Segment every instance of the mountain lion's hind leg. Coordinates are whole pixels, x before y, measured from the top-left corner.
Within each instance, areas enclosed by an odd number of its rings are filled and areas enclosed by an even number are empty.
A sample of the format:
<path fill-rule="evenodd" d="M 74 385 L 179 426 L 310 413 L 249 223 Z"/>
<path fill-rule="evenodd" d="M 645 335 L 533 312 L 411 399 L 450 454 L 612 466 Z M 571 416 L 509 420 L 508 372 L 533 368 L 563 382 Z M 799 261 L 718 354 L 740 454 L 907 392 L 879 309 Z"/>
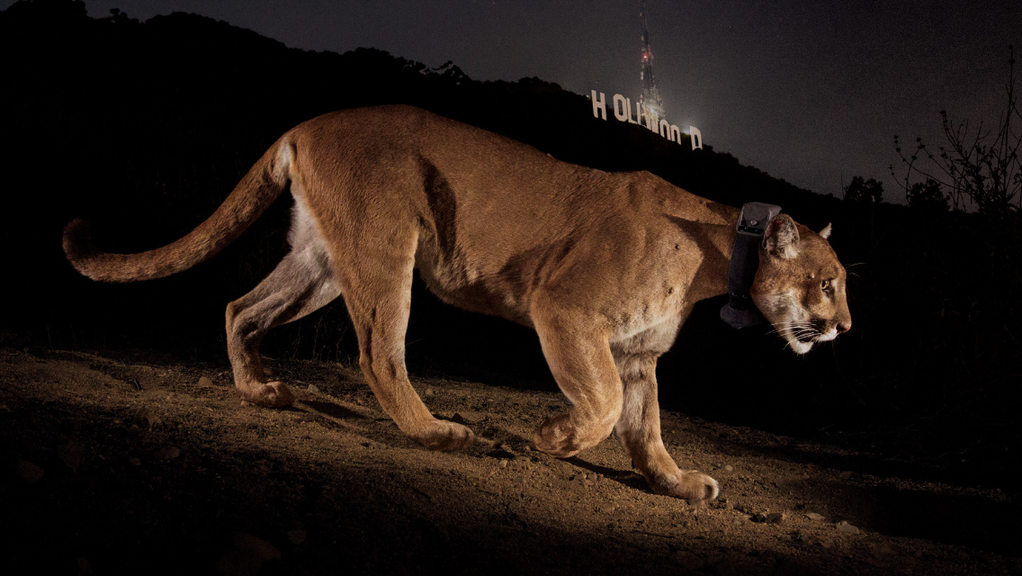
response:
<path fill-rule="evenodd" d="M 695 470 L 681 471 L 667 452 L 661 437 L 656 375 L 656 357 L 651 354 L 637 354 L 617 358 L 618 366 L 624 386 L 624 399 L 621 417 L 614 429 L 636 468 L 645 477 L 653 492 L 690 500 L 711 500 L 717 497 L 719 491 L 717 482 L 712 478 Z"/>
<path fill-rule="evenodd" d="M 259 345 L 263 337 L 271 328 L 302 318 L 335 299 L 341 293 L 340 286 L 334 277 L 325 248 L 300 208 L 296 208 L 296 213 L 291 235 L 292 250 L 255 289 L 226 307 L 227 344 L 237 389 L 244 400 L 263 407 L 280 407 L 292 405 L 294 398 L 292 393 L 281 381 L 267 381 L 259 355 Z"/>
<path fill-rule="evenodd" d="M 344 277 L 345 301 L 359 341 L 361 369 L 367 382 L 384 410 L 405 434 L 426 447 L 437 450 L 451 450 L 463 448 L 473 443 L 475 438 L 470 429 L 458 423 L 436 419 L 423 403 L 409 381 L 405 360 L 405 339 L 410 310 L 416 236 L 414 231 L 390 230 L 390 243 L 364 243 L 353 257 L 358 261 L 340 269 L 356 271 Z M 398 244 L 408 242 L 402 249 Z"/>

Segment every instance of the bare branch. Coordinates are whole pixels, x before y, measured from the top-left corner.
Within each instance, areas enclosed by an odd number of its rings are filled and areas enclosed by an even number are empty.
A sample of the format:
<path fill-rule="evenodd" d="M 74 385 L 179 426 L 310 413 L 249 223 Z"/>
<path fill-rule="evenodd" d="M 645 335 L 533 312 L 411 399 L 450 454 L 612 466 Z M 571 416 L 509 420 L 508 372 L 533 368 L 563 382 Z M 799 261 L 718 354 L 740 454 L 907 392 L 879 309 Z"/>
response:
<path fill-rule="evenodd" d="M 967 209 L 998 217 L 1011 217 L 1017 221 L 1022 210 L 1022 163 L 1019 156 L 1022 151 L 1022 132 L 1017 128 L 1022 118 L 1015 91 L 1014 50 L 1009 45 L 1009 63 L 1006 106 L 999 118 L 995 129 L 986 128 L 981 118 L 973 131 L 968 119 L 956 123 L 946 110 L 940 112 L 945 143 L 934 155 L 920 138 L 916 138 L 916 150 L 907 156 L 895 135 L 896 152 L 901 159 L 904 172 L 900 185 L 904 188 L 907 198 L 921 198 L 924 190 L 927 199 L 941 193 L 955 210 Z M 890 168 L 892 176 L 896 176 L 893 164 Z"/>

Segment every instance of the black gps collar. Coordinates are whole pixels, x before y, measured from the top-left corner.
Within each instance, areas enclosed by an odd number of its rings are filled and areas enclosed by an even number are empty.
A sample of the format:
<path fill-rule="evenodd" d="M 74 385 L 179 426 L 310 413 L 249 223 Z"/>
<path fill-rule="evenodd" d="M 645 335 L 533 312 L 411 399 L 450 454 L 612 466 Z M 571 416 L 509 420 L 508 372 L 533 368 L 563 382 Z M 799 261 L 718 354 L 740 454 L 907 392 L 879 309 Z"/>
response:
<path fill-rule="evenodd" d="M 750 292 L 759 263 L 759 247 L 768 225 L 782 210 L 779 206 L 755 202 L 751 202 L 743 205 L 737 224 L 737 233 L 729 266 L 728 285 L 729 302 L 720 311 L 721 319 L 734 328 L 739 329 L 763 323 L 764 319 L 751 300 Z"/>

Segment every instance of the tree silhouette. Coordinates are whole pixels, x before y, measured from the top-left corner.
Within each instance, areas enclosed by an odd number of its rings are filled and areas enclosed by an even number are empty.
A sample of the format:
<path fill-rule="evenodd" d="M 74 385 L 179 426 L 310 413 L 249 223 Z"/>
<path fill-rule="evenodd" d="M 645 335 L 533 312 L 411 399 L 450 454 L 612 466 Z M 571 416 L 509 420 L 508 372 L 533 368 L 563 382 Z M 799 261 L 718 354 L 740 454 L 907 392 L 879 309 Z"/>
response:
<path fill-rule="evenodd" d="M 950 208 L 948 200 L 938 182 L 929 179 L 924 182 L 915 183 L 906 193 L 906 199 L 909 207 L 911 208 L 929 211 L 947 212 Z"/>
<path fill-rule="evenodd" d="M 844 201 L 871 204 L 879 204 L 883 198 L 883 187 L 881 183 L 872 178 L 865 180 L 860 176 L 855 176 L 844 192 Z"/>
<path fill-rule="evenodd" d="M 1009 217 L 1017 221 L 1022 203 L 1022 165 L 1020 165 L 1019 152 L 1022 147 L 1022 133 L 1017 124 L 1022 118 L 1015 93 L 1014 60 L 1013 46 L 1009 46 L 1009 64 L 1006 107 L 995 129 L 985 129 L 981 121 L 973 131 L 968 120 L 955 122 L 945 109 L 940 112 L 946 142 L 934 153 L 921 138 L 916 138 L 916 149 L 908 156 L 902 149 L 898 136 L 894 136 L 896 149 L 906 170 L 901 184 L 909 197 L 924 190 L 932 196 L 935 186 L 955 210 L 973 209 L 982 214 L 999 218 Z M 925 179 L 924 187 L 918 188 L 917 178 Z"/>

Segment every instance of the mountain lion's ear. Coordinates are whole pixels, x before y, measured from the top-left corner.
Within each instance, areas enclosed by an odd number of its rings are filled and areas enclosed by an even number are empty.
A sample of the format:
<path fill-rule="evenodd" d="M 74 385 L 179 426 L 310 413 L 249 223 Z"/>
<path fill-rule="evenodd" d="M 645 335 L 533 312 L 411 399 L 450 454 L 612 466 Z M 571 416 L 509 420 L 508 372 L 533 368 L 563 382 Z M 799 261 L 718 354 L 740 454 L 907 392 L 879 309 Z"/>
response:
<path fill-rule="evenodd" d="M 828 239 L 831 234 L 832 230 L 832 224 L 828 223 L 825 228 L 820 231 L 819 234 L 823 239 Z"/>
<path fill-rule="evenodd" d="M 795 222 L 785 214 L 779 214 L 769 224 L 764 234 L 763 247 L 770 255 L 783 259 L 792 259 L 798 255 L 800 238 Z"/>

